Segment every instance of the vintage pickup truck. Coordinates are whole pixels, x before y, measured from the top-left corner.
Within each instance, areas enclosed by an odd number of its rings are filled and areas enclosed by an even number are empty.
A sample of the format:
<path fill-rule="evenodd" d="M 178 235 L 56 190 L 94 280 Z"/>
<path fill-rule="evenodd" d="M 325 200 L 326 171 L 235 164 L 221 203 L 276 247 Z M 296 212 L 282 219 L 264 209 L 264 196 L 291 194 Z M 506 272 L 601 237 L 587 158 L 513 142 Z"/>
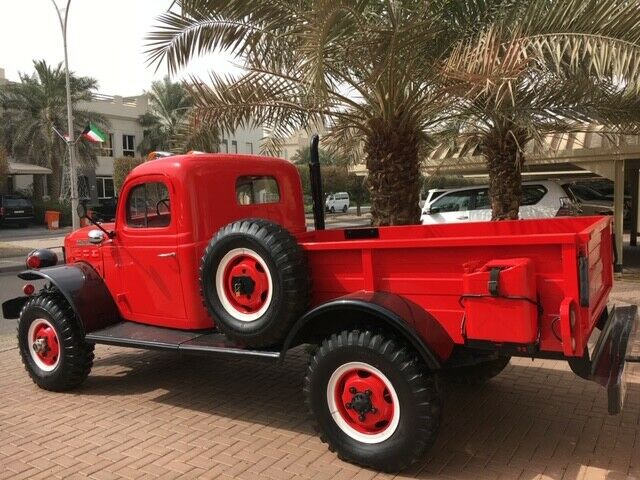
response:
<path fill-rule="evenodd" d="M 45 389 L 63 392 L 79 385 L 91 371 L 95 343 L 173 351 L 183 354 L 242 355 L 267 360 L 282 360 L 289 349 L 305 343 L 313 346 L 304 384 L 304 397 L 323 440 L 343 459 L 385 471 L 398 471 L 420 458 L 436 438 L 443 408 L 437 382 L 444 377 L 474 382 L 486 381 L 506 367 L 511 356 L 566 360 L 575 374 L 606 387 L 610 414 L 623 408 L 625 362 L 639 360 L 627 349 L 636 336 L 636 307 L 610 308 L 607 304 L 613 281 L 611 220 L 607 217 L 579 217 L 441 225 L 324 230 L 322 197 L 316 160 L 311 164 L 316 229 L 307 230 L 299 172 L 288 162 L 274 158 L 220 154 L 196 154 L 151 160 L 132 170 L 121 190 L 115 221 L 73 231 L 65 240 L 65 265 L 57 265 L 54 253 L 37 249 L 26 258 L 29 269 L 18 276 L 29 282 L 43 278 L 47 284 L 37 292 L 32 282 L 24 286 L 25 295 L 2 304 L 5 318 L 18 318 L 18 341 L 25 368 L 36 384 Z"/>

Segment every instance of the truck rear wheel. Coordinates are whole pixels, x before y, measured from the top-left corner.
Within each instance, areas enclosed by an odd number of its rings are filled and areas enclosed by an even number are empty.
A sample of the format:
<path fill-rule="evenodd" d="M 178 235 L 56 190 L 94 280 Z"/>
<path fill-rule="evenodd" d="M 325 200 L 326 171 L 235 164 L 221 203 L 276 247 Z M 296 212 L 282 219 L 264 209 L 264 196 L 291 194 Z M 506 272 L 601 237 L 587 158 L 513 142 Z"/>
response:
<path fill-rule="evenodd" d="M 32 380 L 42 389 L 54 391 L 65 391 L 77 387 L 86 379 L 93 365 L 94 353 L 94 345 L 86 344 L 80 327 L 73 311 L 66 301 L 54 293 L 45 293 L 30 298 L 22 309 L 17 328 L 18 343 L 23 364 Z"/>
<path fill-rule="evenodd" d="M 443 376 L 449 381 L 453 383 L 465 385 L 480 385 L 488 381 L 501 373 L 506 368 L 510 361 L 510 357 L 498 357 L 500 358 L 484 361 L 474 365 L 458 367 L 443 371 Z"/>
<path fill-rule="evenodd" d="M 225 226 L 212 239 L 203 256 L 200 273 L 201 289 L 205 305 L 221 330 L 231 338 L 251 347 L 265 347 L 274 345 L 283 340 L 292 325 L 308 307 L 310 291 L 306 260 L 302 251 L 294 237 L 279 225 L 260 219 L 247 219 Z"/>
<path fill-rule="evenodd" d="M 435 440 L 441 419 L 441 402 L 434 377 L 424 370 L 415 353 L 399 342 L 369 331 L 344 331 L 325 340 L 310 361 L 304 383 L 306 403 L 323 441 L 343 460 L 389 472 L 396 472 L 405 468 L 419 459 Z"/>

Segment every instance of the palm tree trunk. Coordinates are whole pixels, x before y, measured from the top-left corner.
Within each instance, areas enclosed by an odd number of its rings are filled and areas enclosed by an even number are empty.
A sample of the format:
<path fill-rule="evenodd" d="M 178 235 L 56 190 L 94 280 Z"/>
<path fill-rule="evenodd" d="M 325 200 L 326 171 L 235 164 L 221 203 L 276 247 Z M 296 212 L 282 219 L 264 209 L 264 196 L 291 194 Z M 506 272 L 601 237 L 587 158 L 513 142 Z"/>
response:
<path fill-rule="evenodd" d="M 498 153 L 487 159 L 487 163 L 489 175 L 489 192 L 492 208 L 492 220 L 519 219 L 519 208 L 522 196 L 521 179 L 521 158 L 517 151 L 515 152 L 504 152 Z"/>
<path fill-rule="evenodd" d="M 50 177 L 49 184 L 50 195 L 51 199 L 59 200 L 61 193 L 61 185 L 62 175 L 60 162 L 56 155 L 52 152 L 49 157 L 49 162 L 52 173 Z"/>
<path fill-rule="evenodd" d="M 381 120 L 375 120 L 369 121 L 371 136 L 366 139 L 364 147 L 367 167 L 369 172 L 368 183 L 372 199 L 371 212 L 373 226 L 400 225 L 414 224 L 419 223 L 420 215 L 419 203 L 420 175 L 418 153 L 419 132 L 397 128 Z"/>

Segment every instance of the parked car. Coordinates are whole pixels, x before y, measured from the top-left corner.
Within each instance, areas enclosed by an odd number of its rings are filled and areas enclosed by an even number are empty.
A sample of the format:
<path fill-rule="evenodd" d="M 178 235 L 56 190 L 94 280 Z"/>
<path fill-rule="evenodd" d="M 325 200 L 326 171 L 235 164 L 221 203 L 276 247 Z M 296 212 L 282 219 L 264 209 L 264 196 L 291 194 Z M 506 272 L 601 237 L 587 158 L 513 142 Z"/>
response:
<path fill-rule="evenodd" d="M 17 195 L 0 195 L 0 224 L 15 224 L 26 227 L 34 218 L 34 212 L 33 205 L 31 200 Z"/>
<path fill-rule="evenodd" d="M 562 185 L 567 194 L 576 198 L 579 203 L 583 215 L 613 215 L 614 208 L 613 205 L 613 201 L 609 199 L 594 189 L 586 185 L 578 183 L 567 183 Z"/>
<path fill-rule="evenodd" d="M 423 208 L 421 218 L 422 224 L 453 223 L 475 221 L 487 221 L 491 219 L 491 206 L 489 197 L 488 186 L 480 186 L 452 189 L 435 197 L 431 202 L 427 202 Z M 579 211 L 578 206 L 568 193 L 555 181 L 545 181 L 527 182 L 523 183 L 523 195 L 520 210 L 520 218 L 547 218 L 565 215 L 576 215 Z"/>
<path fill-rule="evenodd" d="M 339 193 L 331 194 L 327 195 L 325 203 L 325 209 L 329 212 L 334 213 L 337 211 L 341 211 L 346 213 L 350 205 L 350 200 L 348 192 L 337 192 Z"/>

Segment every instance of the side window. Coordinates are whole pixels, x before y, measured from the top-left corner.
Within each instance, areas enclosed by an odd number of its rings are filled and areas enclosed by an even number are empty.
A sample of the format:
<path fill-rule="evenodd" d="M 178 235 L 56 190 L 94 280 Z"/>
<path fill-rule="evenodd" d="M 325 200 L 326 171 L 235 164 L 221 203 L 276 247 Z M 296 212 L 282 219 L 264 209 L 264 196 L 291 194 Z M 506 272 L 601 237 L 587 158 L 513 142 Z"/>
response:
<path fill-rule="evenodd" d="M 236 182 L 236 197 L 239 204 L 244 205 L 272 203 L 276 203 L 280 201 L 280 197 L 278 185 L 276 179 L 270 176 L 240 176 Z"/>
<path fill-rule="evenodd" d="M 544 186 L 540 185 L 528 185 L 523 187 L 523 191 L 522 195 L 521 206 L 529 206 L 537 204 L 544 196 L 547 192 L 547 190 Z"/>
<path fill-rule="evenodd" d="M 169 226 L 171 221 L 171 209 L 168 190 L 166 184 L 159 182 L 152 182 L 139 185 L 131 189 L 127 201 L 127 225 L 136 228 L 157 228 Z"/>
<path fill-rule="evenodd" d="M 491 201 L 490 201 L 488 189 L 484 189 L 476 191 L 475 203 L 474 210 L 491 209 Z"/>
<path fill-rule="evenodd" d="M 470 206 L 471 191 L 462 191 L 460 192 L 456 192 L 444 195 L 438 198 L 431 206 L 431 208 L 438 209 L 438 213 L 454 212 L 459 211 L 468 210 Z"/>

